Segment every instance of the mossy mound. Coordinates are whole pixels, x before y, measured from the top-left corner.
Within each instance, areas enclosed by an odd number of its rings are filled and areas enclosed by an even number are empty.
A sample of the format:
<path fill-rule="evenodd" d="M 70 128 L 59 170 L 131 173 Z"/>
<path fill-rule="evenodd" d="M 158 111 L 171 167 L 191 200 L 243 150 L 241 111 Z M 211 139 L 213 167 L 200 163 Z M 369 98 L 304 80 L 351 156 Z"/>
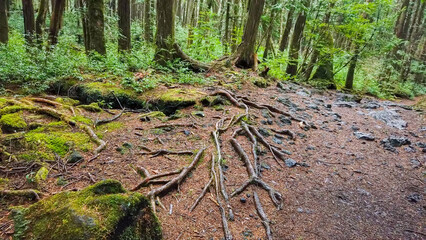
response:
<path fill-rule="evenodd" d="M 85 104 L 102 103 L 104 107 L 110 107 L 120 109 L 123 107 L 131 109 L 141 109 L 145 108 L 163 112 L 167 115 L 172 115 L 175 111 L 195 104 L 203 99 L 207 94 L 191 88 L 177 88 L 169 89 L 163 86 L 158 86 L 157 88 L 141 93 L 139 93 L 132 88 L 124 87 L 116 80 L 87 81 L 77 82 L 70 80 L 64 80 L 63 84 L 60 82 L 52 88 L 52 92 L 71 95 L 74 98 Z M 91 109 L 95 111 L 100 109 Z"/>
<path fill-rule="evenodd" d="M 60 239 L 65 240 L 84 239 L 88 240 L 93 239 L 135 239 L 147 240 L 162 239 L 161 227 L 159 221 L 151 210 L 149 201 L 145 197 L 138 193 L 128 193 L 119 182 L 112 180 L 106 180 L 77 192 L 62 192 L 32 205 L 27 208 L 18 207 L 13 209 L 13 218 L 15 225 L 15 232 L 14 239 Z"/>
<path fill-rule="evenodd" d="M 27 129 L 27 124 L 24 119 L 23 116 L 22 112 L 14 112 L 16 113 L 6 114 L 2 115 L 0 119 L 0 125 L 3 132 L 7 133 L 11 133 L 24 130 L 26 127 Z"/>

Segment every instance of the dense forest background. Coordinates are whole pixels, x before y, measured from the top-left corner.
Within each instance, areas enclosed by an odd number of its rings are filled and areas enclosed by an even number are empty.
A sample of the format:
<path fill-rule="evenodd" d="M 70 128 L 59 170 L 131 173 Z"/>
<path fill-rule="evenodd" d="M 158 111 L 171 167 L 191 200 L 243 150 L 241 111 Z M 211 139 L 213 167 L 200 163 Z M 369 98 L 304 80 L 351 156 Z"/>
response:
<path fill-rule="evenodd" d="M 123 85 L 141 91 L 155 87 L 158 83 L 176 83 L 199 84 L 214 82 L 214 76 L 204 71 L 232 72 L 233 63 L 237 68 L 258 70 L 262 75 L 281 80 L 292 80 L 310 84 L 322 88 L 352 89 L 357 92 L 385 98 L 417 96 L 426 93 L 425 78 L 426 67 L 425 0 L 246 0 L 130 0 L 0 0 L 0 43 L 0 87 L 0 91 L 6 91 L 7 86 L 18 86 L 27 93 L 34 94 L 44 91 L 54 82 L 64 78 L 84 79 L 90 74 L 119 76 Z"/>

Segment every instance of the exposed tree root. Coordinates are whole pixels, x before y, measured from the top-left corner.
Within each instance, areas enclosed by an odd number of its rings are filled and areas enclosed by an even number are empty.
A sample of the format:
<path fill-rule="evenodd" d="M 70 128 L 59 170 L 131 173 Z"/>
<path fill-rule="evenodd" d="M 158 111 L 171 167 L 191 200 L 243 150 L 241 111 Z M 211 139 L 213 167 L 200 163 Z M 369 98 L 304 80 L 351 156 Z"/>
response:
<path fill-rule="evenodd" d="M 163 193 L 169 190 L 173 187 L 180 184 L 188 174 L 190 172 L 193 170 L 196 164 L 200 159 L 205 150 L 205 148 L 203 148 L 197 153 L 194 159 L 190 164 L 189 166 L 184 168 L 180 174 L 171 180 L 166 184 L 158 188 L 152 190 L 147 194 L 149 197 L 154 196 L 158 196 Z"/>
<path fill-rule="evenodd" d="M 275 132 L 275 133 L 289 136 L 291 140 L 295 140 L 296 139 L 296 135 L 293 131 L 289 130 L 279 130 L 271 129 L 271 131 Z"/>
<path fill-rule="evenodd" d="M 268 240 L 272 240 L 272 232 L 270 226 L 270 221 L 267 216 L 263 209 L 262 205 L 256 191 L 253 192 L 253 193 L 255 205 L 257 210 L 258 214 L 262 221 L 263 226 L 264 225 L 267 237 Z"/>
<path fill-rule="evenodd" d="M 214 165 L 214 156 L 212 156 L 211 162 L 212 160 L 211 171 L 211 176 L 209 180 L 205 186 L 204 187 L 201 193 L 194 203 L 191 207 L 189 211 L 192 212 L 196 207 L 201 200 L 205 195 L 212 184 L 214 180 L 214 170 L 215 172 Z"/>
<path fill-rule="evenodd" d="M 235 139 L 231 139 L 230 141 L 232 145 L 240 157 L 241 157 L 245 164 L 250 179 L 245 182 L 229 196 L 233 197 L 243 192 L 249 185 L 254 184 L 255 184 L 262 188 L 268 192 L 273 202 L 278 209 L 281 209 L 283 203 L 283 199 L 281 194 L 267 184 L 261 179 L 259 178 L 254 169 L 247 155 L 240 145 Z"/>
<path fill-rule="evenodd" d="M 204 63 L 203 63 L 192 58 L 185 54 L 177 43 L 174 43 L 173 46 L 177 56 L 182 60 L 185 62 L 189 63 L 191 67 L 194 71 L 201 72 L 206 71 L 210 69 L 210 67 L 208 64 Z"/>
<path fill-rule="evenodd" d="M 193 153 L 193 151 L 171 151 L 163 149 L 160 149 L 160 150 L 148 152 L 141 152 L 138 154 L 143 155 L 152 155 L 151 158 L 163 155 L 192 155 Z"/>
<path fill-rule="evenodd" d="M 20 199 L 18 200 L 24 201 L 28 200 L 33 201 L 39 201 L 40 199 L 39 193 L 35 190 L 31 189 L 26 189 L 28 190 L 1 190 L 0 193 L 0 198 L 8 199 L 13 200 Z"/>
<path fill-rule="evenodd" d="M 138 167 L 137 171 L 140 173 L 142 172 L 145 175 L 142 177 L 145 177 L 141 183 L 140 183 L 134 188 L 130 191 L 136 191 L 143 187 L 144 187 L 153 182 L 154 179 L 157 179 L 162 177 L 169 176 L 181 173 L 183 169 L 181 169 L 164 173 L 159 174 L 155 175 L 150 175 L 146 169 L 142 167 Z"/>
<path fill-rule="evenodd" d="M 95 127 L 100 125 L 108 123 L 116 120 L 122 116 L 122 114 L 126 111 L 123 109 L 122 111 L 111 118 L 107 119 L 100 120 L 96 120 L 94 126 L 95 124 Z"/>

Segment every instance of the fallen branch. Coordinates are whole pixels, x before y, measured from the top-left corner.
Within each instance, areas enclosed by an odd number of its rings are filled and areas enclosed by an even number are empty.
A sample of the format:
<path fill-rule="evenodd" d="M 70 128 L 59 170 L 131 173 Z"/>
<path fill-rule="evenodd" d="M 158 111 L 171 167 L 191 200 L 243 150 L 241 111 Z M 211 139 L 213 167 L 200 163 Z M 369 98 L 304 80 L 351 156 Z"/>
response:
<path fill-rule="evenodd" d="M 100 120 L 96 120 L 95 123 L 94 122 L 95 127 L 103 124 L 109 123 L 116 120 L 122 116 L 122 115 L 125 111 L 125 109 L 122 110 L 122 111 L 111 118 L 107 119 Z"/>

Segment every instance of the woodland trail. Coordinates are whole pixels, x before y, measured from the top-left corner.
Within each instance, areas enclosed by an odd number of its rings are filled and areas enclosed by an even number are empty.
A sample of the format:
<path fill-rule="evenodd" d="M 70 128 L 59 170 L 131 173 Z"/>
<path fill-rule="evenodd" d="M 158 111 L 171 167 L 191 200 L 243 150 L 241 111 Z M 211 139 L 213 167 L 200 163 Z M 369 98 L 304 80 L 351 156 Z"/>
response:
<path fill-rule="evenodd" d="M 142 192 L 151 196 L 163 228 L 164 239 L 220 239 L 224 237 L 238 239 L 423 239 L 426 233 L 424 170 L 426 162 L 426 122 L 422 112 L 413 110 L 408 105 L 388 101 L 381 101 L 366 97 L 362 99 L 352 95 L 328 91 L 324 92 L 292 84 L 280 84 L 263 89 L 248 85 L 237 91 L 224 91 L 217 88 L 205 88 L 200 90 L 211 94 L 223 96 L 222 100 L 230 99 L 231 104 L 218 107 L 206 107 L 192 106 L 180 110 L 184 117 L 164 122 L 155 117 L 141 119 L 138 113 L 125 113 L 114 121 L 125 124 L 120 130 L 105 132 L 103 138 L 107 145 L 105 149 L 95 158 L 82 162 L 59 173 L 51 172 L 42 191 L 47 195 L 66 190 L 80 189 L 102 179 L 116 179 L 123 183 L 125 188 Z M 137 188 L 141 181 L 140 172 L 148 177 L 164 174 L 162 179 L 149 181 Z M 1 227 L 8 228 L 7 206 L 2 205 Z M 23 175 L 19 174 L 7 174 L 13 184 L 22 185 Z M 57 186 L 55 177 L 59 174 L 69 181 L 65 186 Z M 172 187 L 155 192 L 159 184 L 169 183 L 176 180 Z M 195 155 L 201 148 L 205 152 L 201 156 Z M 183 177 L 177 180 L 176 175 Z"/>

